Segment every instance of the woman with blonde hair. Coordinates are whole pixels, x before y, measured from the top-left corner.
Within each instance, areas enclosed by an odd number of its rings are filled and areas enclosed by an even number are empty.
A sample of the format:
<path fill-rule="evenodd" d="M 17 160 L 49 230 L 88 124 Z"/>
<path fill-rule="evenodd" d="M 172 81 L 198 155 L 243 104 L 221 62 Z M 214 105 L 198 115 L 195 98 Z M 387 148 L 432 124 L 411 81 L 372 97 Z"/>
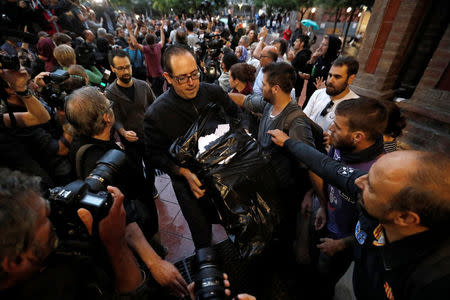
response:
<path fill-rule="evenodd" d="M 54 49 L 53 55 L 58 63 L 64 70 L 68 70 L 69 67 L 76 64 L 76 56 L 75 51 L 72 47 L 65 44 L 61 44 Z M 100 84 L 102 78 L 102 74 L 95 66 L 91 66 L 90 70 L 85 68 L 86 73 L 89 79 L 89 84 L 93 84 L 96 85 Z"/>

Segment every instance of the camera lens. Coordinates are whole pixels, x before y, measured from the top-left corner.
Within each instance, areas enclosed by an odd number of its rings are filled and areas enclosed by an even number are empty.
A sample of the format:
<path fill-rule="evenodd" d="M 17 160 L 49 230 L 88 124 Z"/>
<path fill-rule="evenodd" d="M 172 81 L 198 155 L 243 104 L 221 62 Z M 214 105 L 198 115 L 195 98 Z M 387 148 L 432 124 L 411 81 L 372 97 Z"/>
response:
<path fill-rule="evenodd" d="M 209 247 L 207 248 L 202 248 L 197 250 L 197 255 L 196 255 L 198 266 L 198 271 L 196 276 L 195 285 L 195 299 L 200 300 L 206 299 L 215 300 L 223 300 L 225 297 L 225 289 L 223 281 L 223 275 L 217 266 L 215 256 L 214 250 Z"/>

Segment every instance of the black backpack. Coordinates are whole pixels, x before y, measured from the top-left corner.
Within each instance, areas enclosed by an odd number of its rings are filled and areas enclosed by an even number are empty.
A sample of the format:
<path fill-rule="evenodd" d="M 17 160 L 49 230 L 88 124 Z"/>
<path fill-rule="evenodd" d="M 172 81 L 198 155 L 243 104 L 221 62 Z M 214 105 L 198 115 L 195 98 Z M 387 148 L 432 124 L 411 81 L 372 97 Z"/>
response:
<path fill-rule="evenodd" d="M 316 149 L 325 154 L 327 153 L 324 143 L 324 138 L 323 129 L 317 124 L 313 121 L 302 111 L 300 107 L 291 110 L 288 115 L 284 121 L 283 126 L 283 131 L 288 134 L 290 128 L 293 121 L 297 118 L 301 118 L 305 120 L 310 126 Z"/>

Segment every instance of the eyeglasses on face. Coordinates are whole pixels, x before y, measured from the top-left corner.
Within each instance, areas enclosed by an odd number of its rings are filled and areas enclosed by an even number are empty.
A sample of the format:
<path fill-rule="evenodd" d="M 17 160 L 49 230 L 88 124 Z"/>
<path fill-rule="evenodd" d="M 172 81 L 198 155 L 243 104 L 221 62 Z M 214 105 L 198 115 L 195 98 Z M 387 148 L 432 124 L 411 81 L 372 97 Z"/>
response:
<path fill-rule="evenodd" d="M 121 71 L 127 70 L 131 69 L 131 65 L 125 65 L 127 66 L 114 67 L 116 70 Z"/>
<path fill-rule="evenodd" d="M 170 76 L 174 79 L 180 84 L 184 84 L 188 82 L 190 78 L 191 79 L 194 80 L 198 80 L 200 76 L 200 72 L 201 71 L 197 70 L 188 75 L 186 74 L 177 76 L 173 76 L 171 73 Z"/>

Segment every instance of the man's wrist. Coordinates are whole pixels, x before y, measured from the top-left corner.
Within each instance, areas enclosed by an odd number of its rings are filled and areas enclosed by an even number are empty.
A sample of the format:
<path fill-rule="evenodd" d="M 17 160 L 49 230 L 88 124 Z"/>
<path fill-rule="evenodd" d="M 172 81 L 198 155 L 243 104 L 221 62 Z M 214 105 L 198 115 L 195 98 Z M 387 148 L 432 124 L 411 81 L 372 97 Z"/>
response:
<path fill-rule="evenodd" d="M 22 98 L 30 97 L 33 96 L 33 95 L 30 89 L 29 90 L 28 88 L 23 91 L 15 91 L 16 95 L 17 95 Z"/>

